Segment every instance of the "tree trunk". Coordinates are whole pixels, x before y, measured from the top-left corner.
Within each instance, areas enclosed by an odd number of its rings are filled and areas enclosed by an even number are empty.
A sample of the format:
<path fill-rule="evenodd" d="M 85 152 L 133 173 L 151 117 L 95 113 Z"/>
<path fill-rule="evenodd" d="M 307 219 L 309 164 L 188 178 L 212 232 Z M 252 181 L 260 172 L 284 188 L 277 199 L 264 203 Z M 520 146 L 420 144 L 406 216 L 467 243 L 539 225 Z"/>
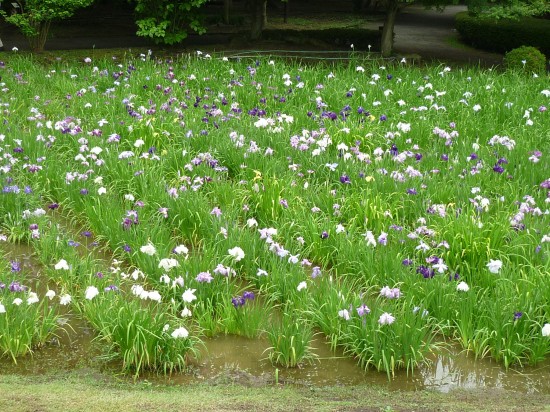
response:
<path fill-rule="evenodd" d="M 265 0 L 263 3 L 262 17 L 263 21 L 263 27 L 264 29 L 267 24 L 267 0 Z"/>
<path fill-rule="evenodd" d="M 230 24 L 230 17 L 232 6 L 232 0 L 224 0 L 224 5 L 223 20 L 225 24 Z"/>
<path fill-rule="evenodd" d="M 33 52 L 42 52 L 48 37 L 51 21 L 47 20 L 48 21 L 37 22 L 31 21 L 31 23 L 35 28 L 37 35 L 28 38 L 29 43 L 30 47 Z"/>
<path fill-rule="evenodd" d="M 252 18 L 251 25 L 250 40 L 256 40 L 260 38 L 264 27 L 264 17 L 267 0 L 251 0 L 251 16 Z"/>
<path fill-rule="evenodd" d="M 394 29 L 396 17 L 399 9 L 397 1 L 393 0 L 387 1 L 386 11 L 386 15 L 382 32 L 381 45 L 381 53 L 383 57 L 387 57 L 391 55 L 393 48 Z"/>

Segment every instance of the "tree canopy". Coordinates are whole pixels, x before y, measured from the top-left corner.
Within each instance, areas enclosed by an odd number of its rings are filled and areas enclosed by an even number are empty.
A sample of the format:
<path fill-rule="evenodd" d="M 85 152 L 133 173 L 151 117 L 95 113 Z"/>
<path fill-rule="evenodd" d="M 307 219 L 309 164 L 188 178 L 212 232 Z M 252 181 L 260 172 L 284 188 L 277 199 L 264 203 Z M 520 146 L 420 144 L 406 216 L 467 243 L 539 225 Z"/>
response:
<path fill-rule="evenodd" d="M 4 17 L 6 21 L 18 27 L 28 40 L 32 49 L 38 51 L 42 50 L 46 41 L 50 25 L 52 21 L 61 20 L 71 17 L 77 9 L 91 5 L 95 0 L 18 0 L 14 2 L 19 6 L 16 13 L 9 15 L 5 12 L 0 10 L 0 14 Z"/>
<path fill-rule="evenodd" d="M 175 44 L 180 42 L 186 38 L 190 29 L 201 34 L 205 32 L 198 18 L 197 10 L 210 0 L 131 0 L 135 5 L 135 10 L 137 18 L 136 23 L 138 27 L 137 35 L 152 38 L 156 43 Z"/>

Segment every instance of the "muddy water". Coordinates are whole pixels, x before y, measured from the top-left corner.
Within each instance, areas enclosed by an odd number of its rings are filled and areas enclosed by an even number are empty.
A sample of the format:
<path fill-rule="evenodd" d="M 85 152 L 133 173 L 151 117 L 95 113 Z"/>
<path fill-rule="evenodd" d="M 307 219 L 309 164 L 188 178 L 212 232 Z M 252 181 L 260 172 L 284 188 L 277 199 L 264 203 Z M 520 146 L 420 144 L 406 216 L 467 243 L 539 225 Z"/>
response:
<path fill-rule="evenodd" d="M 472 389 L 481 388 L 496 388 L 531 393 L 541 393 L 550 394 L 550 362 L 546 362 L 535 368 L 505 371 L 503 367 L 487 359 L 477 360 L 457 350 L 445 355 L 433 356 L 430 364 L 421 367 L 408 376 L 405 371 L 398 372 L 392 380 L 388 381 L 386 374 L 373 371 L 363 372 L 352 359 L 331 352 L 327 344 L 319 340 L 313 343 L 320 361 L 297 369 L 278 369 L 278 381 L 317 385 L 338 385 L 375 384 L 393 390 L 410 390 L 431 389 L 443 392 L 456 388 Z M 241 379 L 254 384 L 256 380 L 273 382 L 275 378 L 275 369 L 266 359 L 265 349 L 269 346 L 268 342 L 244 339 L 239 337 L 227 336 L 206 342 L 210 352 L 199 368 L 199 377 L 220 376 L 225 377 L 223 373 L 224 368 L 244 370 L 247 374 Z"/>
<path fill-rule="evenodd" d="M 457 353 L 446 356 L 434 356 L 433 363 L 421 367 L 409 376 L 404 372 L 398 372 L 390 382 L 384 373 L 362 371 L 353 360 L 331 352 L 326 344 L 320 341 L 313 343 L 320 360 L 314 364 L 292 369 L 275 369 L 266 358 L 266 349 L 269 345 L 267 341 L 247 339 L 235 336 L 222 336 L 205 342 L 206 347 L 201 360 L 193 365 L 189 373 L 163 377 L 148 373 L 140 379 L 151 382 L 181 385 L 199 382 L 226 383 L 236 383 L 253 386 L 278 383 L 289 383 L 318 386 L 372 384 L 385 387 L 391 390 L 417 390 L 428 389 L 446 392 L 456 388 L 470 389 L 495 388 L 524 393 L 535 393 L 550 394 L 550 362 L 546 362 L 535 368 L 505 371 L 502 367 L 489 360 L 476 360 L 464 354 Z M 116 365 L 107 365 L 98 359 L 100 348 L 91 342 L 93 337 L 92 332 L 85 324 L 69 319 L 75 330 L 61 335 L 59 341 L 35 352 L 33 356 L 22 357 L 15 366 L 8 358 L 0 358 L 0 373 L 11 373 L 33 375 L 69 371 L 87 373 L 98 371 L 118 373 Z"/>
<path fill-rule="evenodd" d="M 400 370 L 390 382 L 384 373 L 361 370 L 352 359 L 344 357 L 342 353 L 333 353 L 320 338 L 312 343 L 319 360 L 313 364 L 294 369 L 274 368 L 266 358 L 269 342 L 261 339 L 253 340 L 235 336 L 223 336 L 205 341 L 205 349 L 200 360 L 195 362 L 189 373 L 174 375 L 168 378 L 148 374 L 141 378 L 152 382 L 179 385 L 206 381 L 214 383 L 234 382 L 252 386 L 276 383 L 293 383 L 309 385 L 342 385 L 375 384 L 393 390 L 416 390 L 429 389 L 445 392 L 455 388 L 471 389 L 496 388 L 525 393 L 535 393 L 550 394 L 550 360 L 533 368 L 505 371 L 503 367 L 487 359 L 477 360 L 455 349 L 444 355 L 434 355 L 430 363 L 419 368 L 412 375 Z M 35 351 L 34 355 L 20 358 L 15 366 L 10 359 L 0 357 L 0 373 L 9 373 L 39 375 L 53 372 L 75 371 L 85 373 L 92 371 L 105 371 L 115 374 L 119 372 L 118 365 L 100 360 L 101 351 L 100 343 L 93 343 L 94 333 L 85 323 L 71 314 L 62 314 L 62 322 L 65 326 L 65 332 L 60 332 L 58 337 L 45 347 Z M 18 259 L 26 269 L 40 267 L 33 259 L 31 249 L 21 246 L 7 248 L 4 242 L 0 247 Z"/>

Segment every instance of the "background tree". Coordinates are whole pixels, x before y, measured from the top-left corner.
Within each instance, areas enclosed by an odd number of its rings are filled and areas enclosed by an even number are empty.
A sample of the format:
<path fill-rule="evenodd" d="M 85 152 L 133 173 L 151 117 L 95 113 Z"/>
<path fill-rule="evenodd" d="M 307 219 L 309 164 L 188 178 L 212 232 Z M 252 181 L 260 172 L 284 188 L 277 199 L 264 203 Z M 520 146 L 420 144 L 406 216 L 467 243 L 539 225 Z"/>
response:
<path fill-rule="evenodd" d="M 0 10 L 0 13 L 7 22 L 17 26 L 24 36 L 28 39 L 32 51 L 43 51 L 52 21 L 62 20 L 71 17 L 77 9 L 90 6 L 95 0 L 14 0 L 11 1 L 18 4 L 17 13 L 9 15 L 5 12 Z"/>
<path fill-rule="evenodd" d="M 259 39 L 265 26 L 267 19 L 267 0 L 250 0 L 251 14 L 251 24 L 250 39 L 255 40 Z"/>
<path fill-rule="evenodd" d="M 398 13 L 400 9 L 410 4 L 410 2 L 401 0 L 382 0 L 380 4 L 381 4 L 384 9 L 386 13 L 381 37 L 381 52 L 383 57 L 388 57 L 392 53 L 394 40 L 394 30 L 396 18 Z"/>
<path fill-rule="evenodd" d="M 233 6 L 233 0 L 224 0 L 223 20 L 225 24 L 230 24 L 231 18 L 231 13 Z"/>
<path fill-rule="evenodd" d="M 157 43 L 169 44 L 170 45 L 178 43 L 185 39 L 188 35 L 189 29 L 201 34 L 205 32 L 205 28 L 201 25 L 198 10 L 202 5 L 208 2 L 208 0 L 132 0 L 135 5 L 136 18 L 136 23 L 138 27 L 137 35 L 150 38 Z"/>

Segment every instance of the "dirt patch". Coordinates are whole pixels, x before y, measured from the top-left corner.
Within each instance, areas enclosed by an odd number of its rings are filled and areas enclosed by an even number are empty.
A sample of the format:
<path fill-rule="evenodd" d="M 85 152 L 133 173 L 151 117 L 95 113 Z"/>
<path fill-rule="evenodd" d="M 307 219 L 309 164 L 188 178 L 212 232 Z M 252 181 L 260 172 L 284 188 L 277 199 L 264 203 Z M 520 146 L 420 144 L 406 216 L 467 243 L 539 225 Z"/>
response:
<path fill-rule="evenodd" d="M 265 374 L 258 376 L 237 368 L 227 368 L 216 376 L 208 380 L 210 385 L 222 385 L 235 384 L 247 387 L 262 387 L 271 383 L 271 377 Z"/>

